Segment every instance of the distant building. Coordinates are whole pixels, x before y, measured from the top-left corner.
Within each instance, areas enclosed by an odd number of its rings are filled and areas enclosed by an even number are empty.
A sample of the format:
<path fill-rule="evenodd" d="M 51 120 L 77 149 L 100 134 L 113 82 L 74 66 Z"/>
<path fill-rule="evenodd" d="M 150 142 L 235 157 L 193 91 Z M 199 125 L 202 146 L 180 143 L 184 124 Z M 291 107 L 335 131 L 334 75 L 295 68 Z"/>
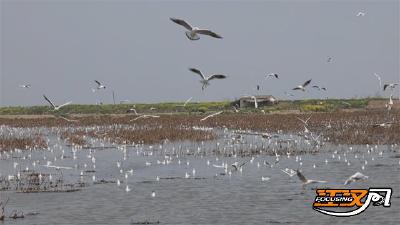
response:
<path fill-rule="evenodd" d="M 249 107 L 254 107 L 255 105 L 255 99 L 258 100 L 257 101 L 258 107 L 267 106 L 273 105 L 277 103 L 278 101 L 274 96 L 270 95 L 255 95 L 257 96 L 252 97 L 253 96 L 245 96 L 240 98 L 236 104 L 238 103 L 238 104 L 240 108 Z M 256 98 L 254 99 L 254 97 Z"/>

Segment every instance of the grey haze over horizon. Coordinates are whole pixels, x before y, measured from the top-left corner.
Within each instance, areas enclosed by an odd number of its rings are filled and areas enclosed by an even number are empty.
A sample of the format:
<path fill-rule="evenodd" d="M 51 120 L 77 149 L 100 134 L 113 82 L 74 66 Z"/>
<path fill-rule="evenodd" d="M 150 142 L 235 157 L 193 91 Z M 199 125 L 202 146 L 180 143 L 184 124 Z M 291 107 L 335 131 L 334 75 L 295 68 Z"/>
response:
<path fill-rule="evenodd" d="M 190 97 L 195 101 L 211 101 L 232 100 L 246 94 L 271 94 L 280 99 L 288 99 L 283 93 L 311 78 L 313 84 L 329 88 L 326 93 L 311 89 L 307 92 L 294 92 L 296 99 L 325 97 L 338 98 L 365 97 L 379 95 L 387 97 L 390 92 L 379 91 L 374 72 L 382 76 L 382 82 L 400 82 L 399 53 L 399 1 L 208 1 L 204 2 L 184 1 L 20 1 L 0 0 L 0 52 L 0 106 L 33 105 L 47 105 L 41 95 L 45 94 L 57 104 L 71 101 L 75 104 L 93 104 L 97 102 L 112 103 L 112 89 L 115 93 L 117 101 L 124 100 L 147 103 L 184 101 Z M 199 41 L 189 41 L 184 34 L 184 28 L 170 21 L 170 17 L 183 18 L 193 25 L 203 28 L 208 28 L 224 36 L 222 40 L 204 36 Z M 198 75 L 188 71 L 189 66 L 199 68 L 206 74 L 221 73 L 229 77 L 224 80 L 215 80 L 202 92 Z M 107 86 L 106 90 L 93 93 L 91 89 L 95 87 L 94 80 L 99 80 Z M 280 79 L 265 79 L 265 75 L 272 72 L 280 74 Z M 17 85 L 31 83 L 32 89 L 21 89 Z M 366 12 L 365 16 L 355 16 L 360 11 Z M 398 86 L 394 95 L 399 96 L 400 91 Z M 261 85 L 261 91 L 256 91 L 256 85 Z M 327 57 L 332 57 L 332 62 L 327 62 Z"/>

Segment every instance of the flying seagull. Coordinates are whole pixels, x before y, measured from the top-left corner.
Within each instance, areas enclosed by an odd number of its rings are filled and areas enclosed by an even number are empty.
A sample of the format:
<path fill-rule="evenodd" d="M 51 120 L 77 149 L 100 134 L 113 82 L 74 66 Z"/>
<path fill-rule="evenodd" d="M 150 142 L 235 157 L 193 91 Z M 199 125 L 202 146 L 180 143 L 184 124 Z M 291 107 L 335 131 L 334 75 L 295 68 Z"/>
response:
<path fill-rule="evenodd" d="M 177 105 L 181 107 L 186 107 L 187 104 L 191 101 L 193 97 L 191 97 L 185 101 L 183 105 Z"/>
<path fill-rule="evenodd" d="M 238 162 L 234 162 L 231 166 L 233 167 L 234 171 L 236 171 L 241 170 L 244 165 L 252 159 L 250 159 L 240 164 Z"/>
<path fill-rule="evenodd" d="M 365 14 L 367 13 L 361 11 L 359 12 L 358 12 L 356 16 L 358 17 L 363 16 L 367 15 Z"/>
<path fill-rule="evenodd" d="M 97 85 L 97 90 L 104 89 L 106 89 L 106 86 L 100 83 L 99 81 L 95 80 L 94 81 Z M 92 89 L 93 92 L 95 92 L 95 89 Z"/>
<path fill-rule="evenodd" d="M 186 35 L 188 39 L 193 40 L 199 40 L 200 38 L 199 34 L 207 35 L 215 38 L 222 39 L 223 37 L 218 34 L 215 33 L 210 30 L 206 29 L 199 29 L 201 28 L 191 26 L 189 23 L 184 20 L 175 18 L 170 18 L 170 20 L 177 24 L 178 24 L 186 28 L 188 31 L 185 32 Z"/>
<path fill-rule="evenodd" d="M 294 170 L 287 168 L 284 170 L 281 169 L 281 171 L 288 175 L 288 176 L 293 177 L 296 173 Z"/>
<path fill-rule="evenodd" d="M 312 88 L 315 88 L 319 90 L 319 91 L 323 90 L 324 91 L 328 90 L 324 87 L 321 87 L 317 85 L 313 85 L 315 86 L 312 86 Z"/>
<path fill-rule="evenodd" d="M 61 105 L 57 106 L 50 100 L 44 95 L 43 94 L 44 99 L 52 106 L 54 111 L 58 110 L 67 105 L 71 104 L 73 102 L 67 102 Z"/>
<path fill-rule="evenodd" d="M 141 119 L 144 118 L 142 119 L 149 118 L 158 118 L 161 116 L 155 115 L 141 115 L 129 121 L 135 121 L 139 119 Z"/>
<path fill-rule="evenodd" d="M 289 93 L 285 91 L 284 94 L 290 97 L 291 97 L 295 96 L 291 93 Z"/>
<path fill-rule="evenodd" d="M 20 88 L 30 88 L 31 86 L 31 84 L 22 84 L 24 85 L 19 85 Z"/>
<path fill-rule="evenodd" d="M 270 179 L 270 177 L 266 177 L 262 176 L 261 179 L 261 181 L 269 181 Z"/>
<path fill-rule="evenodd" d="M 311 119 L 312 115 L 311 115 L 305 120 L 302 119 L 298 117 L 295 117 L 302 122 L 303 122 L 303 123 L 306 127 L 308 125 L 308 121 Z"/>
<path fill-rule="evenodd" d="M 388 84 L 384 84 L 383 90 L 385 91 L 388 87 L 392 89 L 392 90 L 399 84 L 397 83 L 390 83 Z"/>
<path fill-rule="evenodd" d="M 135 115 L 139 115 L 138 114 L 135 108 L 131 108 L 127 110 L 126 113 L 134 113 Z"/>
<path fill-rule="evenodd" d="M 359 172 L 356 172 L 356 173 L 350 176 L 344 183 L 344 185 L 351 184 L 349 183 L 354 182 L 362 180 L 367 180 L 368 178 L 368 176 L 366 176 L 363 174 Z"/>
<path fill-rule="evenodd" d="M 209 81 L 213 80 L 214 79 L 225 79 L 227 76 L 219 74 L 215 74 L 208 76 L 207 77 L 203 75 L 203 73 L 199 70 L 195 68 L 189 68 L 189 70 L 201 76 L 202 80 L 200 81 L 203 85 L 202 86 L 202 90 L 203 90 L 209 85 Z"/>
<path fill-rule="evenodd" d="M 379 123 L 381 124 L 377 123 L 372 125 L 372 127 L 376 128 L 380 127 L 387 128 L 391 127 L 391 125 L 395 123 L 391 122 L 382 122 L 384 123 Z"/>
<path fill-rule="evenodd" d="M 55 116 L 58 118 L 64 119 L 65 121 L 70 122 L 78 122 L 78 120 L 70 119 L 68 117 L 61 115 L 59 116 Z"/>
<path fill-rule="evenodd" d="M 299 170 L 296 170 L 296 173 L 298 177 L 303 183 L 303 187 L 304 187 L 309 184 L 316 183 L 326 183 L 326 181 L 322 181 L 316 180 L 307 179 Z"/>
<path fill-rule="evenodd" d="M 382 88 L 382 84 L 380 75 L 379 75 L 376 73 L 372 74 L 378 79 L 379 83 L 379 87 Z"/>
<path fill-rule="evenodd" d="M 275 73 L 271 73 L 267 75 L 267 78 L 272 77 L 277 78 L 275 79 L 279 79 L 279 75 Z"/>
<path fill-rule="evenodd" d="M 237 104 L 233 106 L 232 107 L 233 109 L 237 114 L 239 111 L 238 107 L 239 108 L 237 105 Z"/>
<path fill-rule="evenodd" d="M 72 169 L 72 167 L 57 166 L 51 165 L 43 165 L 43 167 L 51 168 L 55 168 L 56 170 L 65 169 Z"/>
<path fill-rule="evenodd" d="M 291 90 L 300 90 L 305 91 L 305 87 L 309 85 L 310 84 L 312 79 L 308 80 L 305 82 L 305 83 L 294 88 Z"/>
<path fill-rule="evenodd" d="M 207 116 L 201 119 L 200 121 L 203 121 L 209 118 L 213 117 L 222 113 L 224 112 L 222 111 L 218 111 L 220 112 L 217 112 L 213 114 Z"/>

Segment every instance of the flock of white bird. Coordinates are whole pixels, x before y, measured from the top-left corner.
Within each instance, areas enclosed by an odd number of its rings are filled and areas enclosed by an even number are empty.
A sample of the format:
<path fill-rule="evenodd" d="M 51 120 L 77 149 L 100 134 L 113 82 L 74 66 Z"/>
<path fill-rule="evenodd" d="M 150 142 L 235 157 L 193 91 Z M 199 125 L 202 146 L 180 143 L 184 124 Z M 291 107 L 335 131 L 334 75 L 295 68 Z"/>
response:
<path fill-rule="evenodd" d="M 232 155 L 236 161 L 230 164 L 227 157 L 224 162 L 220 156 L 216 156 L 212 163 L 209 157 L 206 162 L 207 168 L 219 168 L 223 171 L 215 176 L 227 176 L 231 177 L 237 173 L 243 173 L 243 170 L 250 164 L 258 165 L 256 167 L 270 168 L 277 167 L 282 174 L 290 177 L 297 176 L 303 187 L 313 184 L 327 183 L 329 181 L 309 179 L 305 176 L 301 170 L 303 163 L 301 155 L 292 156 L 288 151 L 286 159 L 291 161 L 293 168 L 280 168 L 280 164 L 284 156 L 279 155 L 276 150 L 280 144 L 282 139 L 279 133 L 278 138 L 268 134 L 264 134 L 260 135 L 259 143 L 248 143 L 244 140 L 243 135 L 237 135 L 237 132 L 234 131 L 227 134 L 229 141 L 225 143 L 218 142 L 217 146 L 224 150 L 225 154 Z M 145 163 L 145 167 L 154 166 L 180 164 L 186 161 L 186 166 L 190 166 L 190 160 L 182 154 L 176 154 L 175 147 L 167 151 L 161 143 L 158 149 L 154 149 L 154 146 L 146 146 L 142 144 L 137 144 L 130 147 L 125 145 L 109 143 L 105 138 L 102 143 L 103 147 L 110 144 L 123 153 L 123 158 L 117 161 L 109 162 L 116 166 L 121 176 L 116 179 L 116 184 L 119 188 L 125 182 L 124 190 L 131 193 L 132 189 L 128 182 L 129 177 L 134 176 L 135 171 L 131 168 L 124 168 L 123 166 L 128 159 L 129 150 L 134 151 L 139 155 L 146 157 L 150 157 L 162 150 L 165 154 L 163 160 L 153 158 Z M 84 168 L 88 168 L 90 163 L 93 170 L 96 170 L 96 150 L 90 150 L 87 157 L 90 161 L 82 165 L 75 164 L 72 166 L 67 166 L 55 165 L 63 162 L 66 147 L 61 144 L 62 140 L 58 139 L 59 143 L 49 147 L 50 154 L 44 152 L 42 159 L 34 160 L 31 166 L 25 165 L 27 170 L 30 166 L 38 170 L 37 164 L 45 168 L 59 170 L 75 170 L 79 171 L 79 176 L 84 176 Z M 194 27 L 184 20 L 175 18 L 169 18 L 175 23 L 182 26 L 186 29 L 185 33 L 188 39 L 193 41 L 200 39 L 201 35 L 205 35 L 222 40 L 222 36 L 210 30 Z M 238 160 L 237 149 L 255 149 L 265 145 L 269 146 L 275 153 L 275 159 L 273 163 L 267 161 L 260 155 L 252 156 L 245 160 Z M 311 139 L 297 139 L 291 135 L 291 137 L 297 145 L 292 147 L 304 148 L 306 146 L 314 148 L 322 145 L 320 136 L 315 137 L 313 133 L 308 130 L 307 125 L 311 117 L 304 119 L 298 118 L 304 125 L 304 135 L 309 135 Z M 358 160 L 359 154 L 353 151 L 351 146 L 345 152 L 341 153 L 334 151 L 332 154 L 332 158 L 350 167 L 351 165 L 350 154 L 353 154 L 354 158 Z M 218 79 L 224 79 L 228 76 L 221 74 L 212 74 L 207 76 L 200 70 L 196 68 L 189 68 L 190 71 L 200 76 L 203 90 L 209 85 L 211 80 Z M 367 157 L 373 161 L 377 158 L 382 155 L 382 151 L 378 151 L 378 146 L 373 147 L 366 145 L 367 153 L 362 155 L 362 167 L 359 169 L 364 170 L 368 162 Z M 342 182 L 343 185 L 348 185 L 354 182 L 364 181 L 370 178 L 357 170 Z M 21 150 L 15 150 L 10 152 L 0 152 L 0 159 L 12 159 L 15 154 L 24 155 L 22 159 L 32 160 L 32 152 L 26 156 Z M 71 104 L 71 102 L 67 102 L 58 106 L 45 95 L 42 96 L 49 104 L 54 112 L 67 105 Z M 150 114 L 148 115 L 136 113 L 136 109 L 133 108 L 128 111 L 138 115 L 133 121 L 144 118 L 157 118 L 161 116 Z M 196 177 L 196 168 L 192 167 L 180 177 L 188 179 Z M 292 90 L 306 91 L 312 80 L 311 78 L 303 83 L 293 88 Z M 82 149 L 78 146 L 73 146 L 70 148 L 72 156 L 72 163 L 77 159 L 77 151 Z M 105 85 L 95 79 L 96 87 L 92 89 L 94 92 L 106 89 Z M 17 136 L 18 132 L 23 133 L 23 131 L 2 126 L 0 130 L 10 132 Z M 7 174 L 9 179 L 15 177 L 20 162 L 14 162 L 14 173 Z M 394 89 L 399 83 L 388 83 L 384 85 L 382 90 Z M 223 111 L 219 111 L 200 119 L 203 121 L 223 113 Z M 279 79 L 279 75 L 275 73 L 266 74 L 266 78 Z M 270 182 L 274 179 L 267 176 L 263 176 L 259 179 L 264 182 Z M 311 87 L 319 90 L 326 91 L 326 87 L 315 85 Z M 393 102 L 391 94 L 387 107 L 391 109 Z M 258 108 L 256 96 L 249 96 L 254 99 L 255 108 Z M 31 88 L 31 84 L 20 85 L 21 88 Z M 193 98 L 189 98 L 181 107 L 185 107 Z M 158 195 L 152 190 L 150 195 L 153 199 Z M 200 145 L 194 152 L 200 152 L 204 146 Z M 377 77 L 381 88 L 381 78 L 378 74 L 373 75 Z M 356 16 L 365 16 L 366 12 L 359 12 Z M 91 179 L 95 182 L 98 178 L 94 174 Z M 155 180 L 159 182 L 163 177 L 156 176 Z M 62 155 L 60 156 L 55 149 L 61 150 Z M 327 165 L 329 161 L 326 157 L 324 164 Z M 92 144 L 97 143 L 98 140 L 91 140 Z M 329 57 L 327 61 L 331 62 L 333 57 Z M 311 168 L 316 169 L 316 163 Z M 87 130 L 98 128 L 85 128 Z"/>
<path fill-rule="evenodd" d="M 176 18 L 170 18 L 171 21 L 179 25 L 180 25 L 186 29 L 185 33 L 188 39 L 192 41 L 199 40 L 201 35 L 204 35 L 219 39 L 223 38 L 222 36 L 208 29 L 204 29 L 193 26 L 185 20 Z M 212 74 L 206 77 L 202 72 L 202 71 L 196 68 L 189 68 L 190 71 L 197 74 L 201 77 L 202 90 L 205 90 L 206 87 L 210 85 L 210 80 L 220 79 L 224 79 L 228 76 L 221 74 Z M 306 91 L 306 87 L 310 85 L 312 78 L 303 83 L 291 89 L 292 90 Z M 57 106 L 55 105 L 44 95 L 43 95 L 45 99 L 51 106 L 54 110 L 58 110 L 63 107 L 72 103 L 70 102 Z M 106 86 L 98 80 L 94 80 L 97 86 L 91 90 L 94 92 L 106 89 Z M 383 91 L 386 91 L 387 88 L 390 88 L 393 93 L 393 89 L 399 84 L 397 83 L 385 83 L 383 86 Z M 321 91 L 327 91 L 327 88 L 319 85 L 313 85 L 312 88 Z M 276 73 L 270 73 L 266 75 L 266 78 L 272 78 L 279 79 L 279 75 Z M 382 89 L 382 81 L 380 75 L 374 73 L 379 82 L 380 89 Z M 357 17 L 362 17 L 366 15 L 367 12 L 361 11 L 356 14 Z M 23 84 L 18 87 L 25 88 L 32 88 L 31 84 Z M 332 62 L 333 58 L 331 55 L 327 59 L 328 64 Z M 295 95 L 286 91 L 285 90 L 285 94 L 290 97 Z M 257 90 L 260 90 L 260 85 L 257 85 Z M 389 97 L 392 98 L 392 93 Z"/>

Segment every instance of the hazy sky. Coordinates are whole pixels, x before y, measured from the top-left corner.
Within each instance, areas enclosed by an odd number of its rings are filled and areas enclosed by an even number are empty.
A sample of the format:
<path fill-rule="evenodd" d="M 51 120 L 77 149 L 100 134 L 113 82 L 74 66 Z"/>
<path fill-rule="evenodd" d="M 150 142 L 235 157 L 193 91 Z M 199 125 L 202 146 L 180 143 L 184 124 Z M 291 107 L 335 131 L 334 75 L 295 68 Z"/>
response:
<path fill-rule="evenodd" d="M 0 0 L 1 13 L 0 105 L 46 105 L 42 97 L 44 93 L 58 104 L 68 101 L 80 103 L 112 102 L 112 89 L 118 101 L 128 99 L 134 102 L 154 102 L 183 101 L 192 96 L 194 101 L 231 100 L 245 94 L 270 94 L 285 99 L 284 91 L 288 90 L 310 78 L 313 84 L 328 87 L 328 92 L 323 96 L 336 97 L 375 96 L 378 91 L 378 83 L 373 73 L 381 74 L 383 82 L 400 81 L 399 64 L 399 1 L 244 1 L 208 1 L 204 2 L 184 1 L 156 1 L 80 0 L 38 1 Z M 223 36 L 222 40 L 204 36 L 199 41 L 191 41 L 186 38 L 184 28 L 170 21 L 169 17 L 182 18 L 199 27 L 209 28 Z M 227 80 L 214 80 L 203 92 L 197 75 L 189 71 L 188 67 L 197 67 L 207 74 L 220 73 L 228 75 Z M 317 90 L 311 90 L 305 93 L 296 92 L 296 98 L 314 98 L 321 95 Z M 93 93 L 91 88 L 95 87 L 94 79 L 101 81 L 108 87 L 105 91 Z M 280 80 L 265 79 L 265 74 L 272 72 L 280 74 Z M 32 84 L 32 89 L 22 89 L 17 86 L 26 83 Z M 356 17 L 359 11 L 366 12 L 365 16 Z M 261 86 L 260 92 L 255 89 L 257 83 Z M 327 62 L 327 57 L 332 57 L 332 62 Z"/>

